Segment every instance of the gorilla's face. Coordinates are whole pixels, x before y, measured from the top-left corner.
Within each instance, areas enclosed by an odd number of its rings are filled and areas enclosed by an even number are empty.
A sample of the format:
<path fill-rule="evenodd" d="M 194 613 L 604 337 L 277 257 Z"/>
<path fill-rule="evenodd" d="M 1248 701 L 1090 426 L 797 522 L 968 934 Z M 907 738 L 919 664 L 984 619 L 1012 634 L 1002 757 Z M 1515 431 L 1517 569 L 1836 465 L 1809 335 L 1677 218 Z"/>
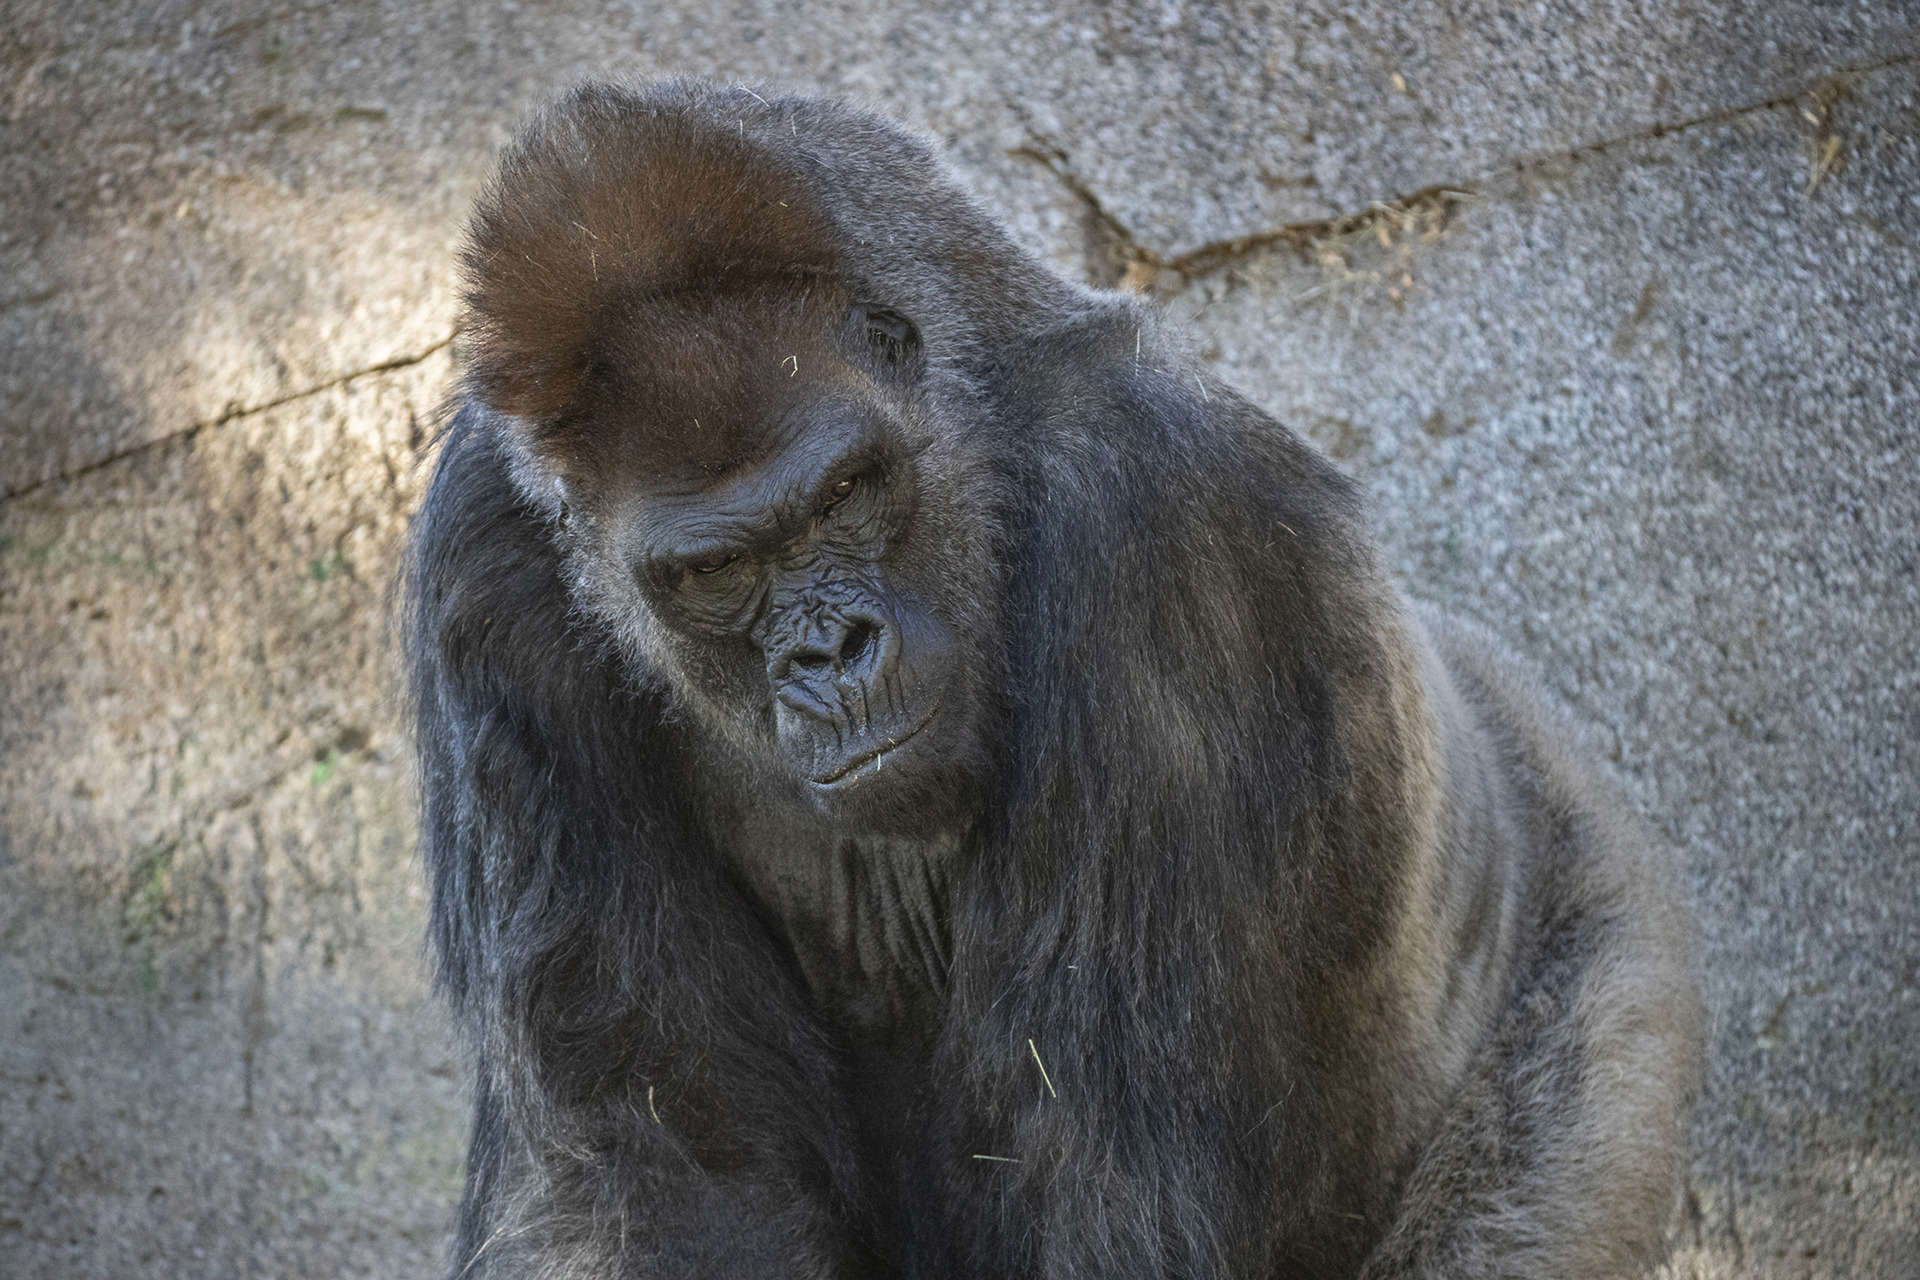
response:
<path fill-rule="evenodd" d="M 637 648 L 647 667 L 672 674 L 702 721 L 794 783 L 819 809 L 860 826 L 893 826 L 953 810 L 978 770 L 978 723 L 992 660 L 982 636 L 993 556 L 978 545 L 992 521 L 976 507 L 990 486 L 974 482 L 921 395 L 918 333 L 903 317 L 878 307 L 793 304 L 734 317 L 705 315 L 710 351 L 678 350 L 678 368 L 653 356 L 644 387 L 609 365 L 585 435 L 593 449 L 550 451 L 575 531 L 577 585 L 587 604 Z"/>
<path fill-rule="evenodd" d="M 686 668 L 733 716 L 770 732 L 788 769 L 821 794 L 855 790 L 890 768 L 903 777 L 939 755 L 941 717 L 953 677 L 955 636 L 928 588 L 902 572 L 906 542 L 925 533 L 915 523 L 919 477 L 902 448 L 892 418 L 857 388 L 816 384 L 792 387 L 770 425 L 781 438 L 771 455 L 730 473 L 710 489 L 649 492 L 636 505 L 631 551 L 636 575 L 652 611 L 680 638 Z"/>

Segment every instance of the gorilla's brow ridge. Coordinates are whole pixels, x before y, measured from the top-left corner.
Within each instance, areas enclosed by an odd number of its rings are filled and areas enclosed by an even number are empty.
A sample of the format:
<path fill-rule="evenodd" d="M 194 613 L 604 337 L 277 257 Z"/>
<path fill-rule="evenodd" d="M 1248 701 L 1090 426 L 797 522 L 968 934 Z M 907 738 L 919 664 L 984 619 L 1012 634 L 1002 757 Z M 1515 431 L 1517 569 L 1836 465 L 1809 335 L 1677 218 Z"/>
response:
<path fill-rule="evenodd" d="M 836 449 L 785 450 L 772 468 L 746 467 L 701 492 L 654 495 L 647 500 L 645 543 L 657 554 L 684 554 L 686 546 L 724 543 L 730 548 L 770 550 L 803 537 L 823 504 L 825 490 L 844 476 L 858 474 L 883 461 L 887 452 L 879 424 L 865 423 L 851 429 Z"/>

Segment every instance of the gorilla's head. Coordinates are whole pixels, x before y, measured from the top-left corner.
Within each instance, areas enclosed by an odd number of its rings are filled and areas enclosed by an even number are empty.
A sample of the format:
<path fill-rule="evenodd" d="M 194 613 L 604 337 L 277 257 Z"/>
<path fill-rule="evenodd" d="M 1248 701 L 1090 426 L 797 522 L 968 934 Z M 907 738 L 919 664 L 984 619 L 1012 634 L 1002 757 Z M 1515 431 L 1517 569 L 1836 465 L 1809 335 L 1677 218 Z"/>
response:
<path fill-rule="evenodd" d="M 967 814 L 1003 740 L 1016 621 L 1007 616 L 1020 451 L 982 371 L 983 355 L 1027 314 L 1051 314 L 1072 292 L 1018 255 L 982 218 L 942 197 L 936 162 L 920 145 L 831 104 L 786 102 L 774 151 L 730 117 L 672 106 L 653 111 L 602 85 L 541 116 L 509 151 L 476 212 L 465 251 L 468 398 L 497 417 L 519 490 L 553 523 L 576 604 L 603 624 L 644 682 L 670 687 L 689 718 L 733 759 L 707 772 L 752 790 L 759 809 L 785 792 L 842 821 L 916 826 Z M 806 140 L 856 133 L 858 149 L 813 150 Z M 902 198 L 916 206 L 909 223 L 885 210 Z"/>
<path fill-rule="evenodd" d="M 882 827 L 953 817 L 979 781 L 983 714 L 998 665 L 992 472 L 970 442 L 965 416 L 930 392 L 918 328 L 885 304 L 851 298 L 835 281 L 819 279 L 760 281 L 746 288 L 650 299 L 636 321 L 601 324 L 563 403 L 516 418 L 520 485 L 562 528 L 576 601 L 607 625 L 643 676 L 671 684 L 700 724 L 750 760 L 761 783 L 782 777 L 828 816 L 857 826 Z"/>

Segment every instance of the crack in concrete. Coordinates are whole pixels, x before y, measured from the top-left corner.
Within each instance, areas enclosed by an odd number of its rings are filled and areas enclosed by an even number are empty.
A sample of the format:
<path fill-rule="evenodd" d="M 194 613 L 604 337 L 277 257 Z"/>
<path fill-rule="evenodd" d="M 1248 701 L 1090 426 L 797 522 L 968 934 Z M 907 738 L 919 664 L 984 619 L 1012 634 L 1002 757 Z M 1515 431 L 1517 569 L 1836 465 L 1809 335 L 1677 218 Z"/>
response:
<path fill-rule="evenodd" d="M 0 314 L 26 307 L 41 305 L 60 295 L 63 290 L 61 286 L 54 286 L 24 295 L 0 303 Z"/>
<path fill-rule="evenodd" d="M 422 350 L 340 375 L 328 381 L 252 406 L 233 405 L 214 418 L 191 424 L 175 431 L 108 454 L 100 458 L 13 489 L 0 491 L 0 505 L 27 497 L 46 487 L 70 481 L 176 442 L 190 440 L 203 431 L 217 428 L 340 387 L 358 379 L 406 368 L 423 362 L 452 344 L 456 335 L 451 334 Z"/>
<path fill-rule="evenodd" d="M 1171 258 L 1141 243 L 1130 229 L 1106 208 L 1092 185 L 1072 168 L 1070 154 L 1035 127 L 1024 111 L 1016 110 L 1031 135 L 1030 143 L 1010 149 L 1009 154 L 1038 161 L 1086 206 L 1125 269 L 1120 286 L 1148 292 L 1161 272 L 1177 273 L 1187 284 L 1264 249 L 1284 242 L 1305 256 L 1314 245 L 1362 230 L 1385 216 L 1399 220 L 1415 209 L 1465 199 L 1480 185 L 1505 172 L 1518 173 L 1599 154 L 1613 148 L 1721 124 L 1754 113 L 1792 106 L 1810 94 L 1895 67 L 1920 63 L 1920 52 L 1834 72 L 1794 92 L 1672 123 L 1664 123 L 1561 151 L 1523 158 L 1502 169 L 1473 179 L 1432 185 L 1411 193 L 1376 202 L 1368 209 L 1290 224 L 1204 244 Z"/>
<path fill-rule="evenodd" d="M 1170 258 L 1143 244 L 1119 218 L 1107 210 L 1096 189 L 1072 167 L 1070 154 L 1039 131 L 1019 105 L 1012 103 L 1033 139 L 1008 154 L 1037 161 L 1084 203 L 1124 269 L 1119 286 L 1148 293 L 1161 273 L 1174 272 L 1186 283 L 1210 275 L 1264 249 L 1283 243 L 1306 255 L 1315 245 L 1365 229 L 1381 218 L 1405 219 L 1413 210 L 1461 201 L 1497 173 L 1453 183 L 1437 184 L 1374 204 L 1368 209 L 1295 223 L 1204 244 Z M 341 386 L 354 380 L 415 365 L 452 345 L 453 334 L 421 351 L 354 371 L 258 405 L 231 407 L 220 415 L 13 489 L 0 490 L 0 505 L 28 496 L 46 487 L 70 481 L 177 441 Z M 1557 152 L 1516 160 L 1505 171 L 1515 173 L 1599 154 L 1617 146 L 1657 139 L 1734 120 L 1746 115 L 1791 106 L 1812 92 L 1904 65 L 1920 63 L 1920 52 L 1838 71 L 1794 92 L 1669 124 L 1657 123 L 1644 129 Z"/>

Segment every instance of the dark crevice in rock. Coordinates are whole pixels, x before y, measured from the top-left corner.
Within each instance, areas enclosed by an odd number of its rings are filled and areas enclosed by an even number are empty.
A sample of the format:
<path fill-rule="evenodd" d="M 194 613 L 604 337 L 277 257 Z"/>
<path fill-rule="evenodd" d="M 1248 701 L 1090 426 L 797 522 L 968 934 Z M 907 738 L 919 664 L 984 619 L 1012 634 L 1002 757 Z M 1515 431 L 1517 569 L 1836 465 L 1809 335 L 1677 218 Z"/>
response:
<path fill-rule="evenodd" d="M 361 378 L 394 371 L 421 363 L 451 345 L 455 335 L 450 335 L 420 351 L 343 374 L 325 382 L 252 406 L 232 405 L 218 416 L 110 453 L 100 458 L 13 489 L 0 491 L 0 504 L 26 497 L 45 487 L 70 481 L 175 442 L 190 440 L 204 430 L 214 429 L 339 387 Z"/>
<path fill-rule="evenodd" d="M 41 305 L 59 296 L 62 291 L 60 287 L 56 286 L 29 293 L 0 303 L 0 314 L 21 308 Z"/>
<path fill-rule="evenodd" d="M 1438 184 L 1346 214 L 1292 224 L 1204 244 L 1180 255 L 1166 256 L 1143 244 L 1121 220 L 1105 208 L 1095 188 L 1073 168 L 1069 153 L 1044 135 L 1020 112 L 1031 139 L 1008 154 L 1036 161 L 1052 172 L 1065 188 L 1085 204 L 1099 243 L 1089 252 L 1089 272 L 1093 283 L 1151 293 L 1163 272 L 1177 274 L 1183 284 L 1221 270 L 1261 250 L 1284 243 L 1309 259 L 1318 245 L 1369 230 L 1376 223 L 1403 224 L 1412 216 L 1444 211 L 1450 204 L 1470 199 L 1479 183 L 1494 175 L 1454 183 Z M 1511 164 L 1508 171 L 1517 172 L 1580 160 L 1622 146 L 1722 124 L 1747 115 L 1792 106 L 1811 95 L 1827 100 L 1863 77 L 1896 67 L 1920 63 L 1920 53 L 1909 53 L 1831 74 L 1795 92 L 1677 122 L 1663 123 L 1559 152 L 1527 157 Z"/>
<path fill-rule="evenodd" d="M 1035 161 L 1047 168 L 1086 208 L 1089 220 L 1088 271 L 1094 283 L 1109 287 L 1131 287 L 1131 277 L 1157 272 L 1162 266 L 1159 255 L 1139 243 L 1128 228 L 1116 217 L 1105 209 L 1097 193 L 1072 169 L 1068 152 L 1029 127 L 1030 141 L 1009 151 L 1010 155 Z"/>

